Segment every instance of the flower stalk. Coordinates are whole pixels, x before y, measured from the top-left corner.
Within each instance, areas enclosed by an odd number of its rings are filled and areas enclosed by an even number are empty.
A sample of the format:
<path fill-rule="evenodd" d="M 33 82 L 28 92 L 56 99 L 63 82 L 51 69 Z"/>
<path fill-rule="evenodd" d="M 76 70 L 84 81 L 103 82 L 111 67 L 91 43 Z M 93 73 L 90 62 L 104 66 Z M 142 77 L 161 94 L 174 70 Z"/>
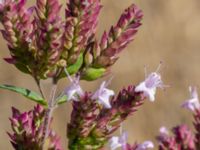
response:
<path fill-rule="evenodd" d="M 48 103 L 48 107 L 45 112 L 44 120 L 43 129 L 42 140 L 42 144 L 43 150 L 45 145 L 46 139 L 49 133 L 49 129 L 52 116 L 54 110 L 56 105 L 55 102 L 55 98 L 57 87 L 57 83 L 53 81 L 53 85 L 51 90 L 49 102 Z"/>

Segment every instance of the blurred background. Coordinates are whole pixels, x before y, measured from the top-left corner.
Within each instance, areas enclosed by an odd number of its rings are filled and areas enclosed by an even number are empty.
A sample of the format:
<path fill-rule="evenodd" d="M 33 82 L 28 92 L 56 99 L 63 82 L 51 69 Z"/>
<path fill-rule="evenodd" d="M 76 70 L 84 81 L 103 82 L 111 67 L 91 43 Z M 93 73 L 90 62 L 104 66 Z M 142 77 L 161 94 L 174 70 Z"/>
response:
<path fill-rule="evenodd" d="M 168 128 L 170 128 L 177 124 L 186 123 L 191 126 L 192 117 L 190 113 L 180 108 L 180 104 L 189 97 L 188 85 L 196 85 L 200 89 L 200 4 L 200 0 L 125 0 L 102 0 L 103 8 L 100 17 L 98 29 L 98 37 L 100 37 L 105 29 L 108 30 L 111 25 L 116 23 L 122 11 L 132 3 L 136 3 L 144 12 L 143 24 L 138 33 L 134 42 L 131 43 L 122 54 L 120 58 L 114 66 L 112 70 L 114 77 L 110 87 L 117 92 L 122 88 L 131 84 L 137 84 L 144 79 L 144 65 L 146 65 L 148 72 L 153 71 L 158 67 L 160 61 L 164 62 L 161 71 L 164 83 L 172 86 L 164 91 L 158 90 L 156 97 L 156 101 L 152 103 L 148 101 L 130 118 L 124 124 L 124 130 L 128 131 L 129 139 L 130 143 L 137 141 L 141 142 L 145 140 L 154 140 L 160 127 L 164 125 Z M 0 140 L 0 150 L 11 150 L 11 148 L 6 131 L 10 131 L 10 123 L 7 117 L 11 116 L 11 106 L 14 106 L 23 111 L 33 108 L 34 103 L 28 101 L 23 97 L 11 92 L 0 90 Z M 1 72 L 0 75 L 0 84 L 10 84 L 31 89 L 37 91 L 37 88 L 32 78 L 25 74 L 21 73 L 14 67 L 1 60 L 0 65 Z M 66 132 L 66 125 L 69 120 L 71 109 L 70 103 L 60 106 L 54 113 L 54 121 L 53 125 L 55 129 L 62 137 L 63 147 L 66 147 L 67 143 L 65 136 Z M 91 90 L 96 89 L 104 78 L 97 81 L 88 83 L 82 82 L 84 89 Z M 1 59 L 9 55 L 5 42 L 1 36 L 0 41 L 1 46 L 0 57 Z M 59 84 L 59 91 L 62 91 L 68 83 L 66 79 L 62 79 Z M 50 90 L 50 81 L 46 81 L 42 83 L 47 95 Z"/>

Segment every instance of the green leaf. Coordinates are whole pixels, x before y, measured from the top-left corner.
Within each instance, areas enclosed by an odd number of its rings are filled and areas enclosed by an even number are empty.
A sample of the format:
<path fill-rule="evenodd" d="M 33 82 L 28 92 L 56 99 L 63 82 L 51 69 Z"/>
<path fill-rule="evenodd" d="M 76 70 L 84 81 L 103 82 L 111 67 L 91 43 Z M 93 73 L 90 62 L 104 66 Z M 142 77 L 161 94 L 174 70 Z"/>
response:
<path fill-rule="evenodd" d="M 87 68 L 87 69 L 83 74 L 83 76 L 81 76 L 81 79 L 89 81 L 92 81 L 97 79 L 103 76 L 106 71 L 106 69 L 104 68 Z"/>
<path fill-rule="evenodd" d="M 83 63 L 83 54 L 81 53 L 78 58 L 76 62 L 75 63 L 71 65 L 66 68 L 69 74 L 72 75 L 78 72 L 81 67 Z M 66 77 L 66 75 L 64 71 L 63 71 L 60 76 L 60 78 Z"/>
<path fill-rule="evenodd" d="M 24 96 L 30 100 L 31 100 L 42 105 L 47 106 L 47 102 L 38 94 L 35 92 L 31 91 L 28 89 L 18 87 L 10 85 L 0 85 L 0 88 L 3 89 L 9 90 L 20 94 Z"/>
<path fill-rule="evenodd" d="M 30 72 L 26 66 L 27 65 L 25 65 L 21 63 L 17 63 L 16 62 L 15 67 L 24 73 L 30 74 Z"/>
<path fill-rule="evenodd" d="M 57 98 L 56 102 L 57 100 L 57 104 L 59 104 L 59 105 L 64 103 L 68 101 L 67 96 L 65 95 L 61 95 Z"/>

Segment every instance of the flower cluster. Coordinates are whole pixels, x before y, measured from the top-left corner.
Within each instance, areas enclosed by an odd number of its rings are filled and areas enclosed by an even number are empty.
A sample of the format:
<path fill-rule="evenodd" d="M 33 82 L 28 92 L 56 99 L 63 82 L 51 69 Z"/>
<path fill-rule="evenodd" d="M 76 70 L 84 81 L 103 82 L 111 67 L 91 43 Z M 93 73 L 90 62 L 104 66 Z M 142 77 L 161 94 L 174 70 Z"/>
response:
<path fill-rule="evenodd" d="M 159 149 L 162 150 L 198 150 L 200 147 L 200 105 L 198 97 L 198 95 L 196 87 L 189 87 L 190 95 L 190 99 L 183 103 L 182 106 L 183 107 L 189 110 L 193 113 L 194 119 L 194 123 L 193 123 L 195 130 L 194 134 L 187 126 L 188 125 L 181 125 L 177 126 L 172 129 L 173 135 L 170 135 L 166 128 L 161 128 L 160 130 L 160 134 L 157 138 L 157 139 L 159 142 Z"/>
<path fill-rule="evenodd" d="M 81 149 L 79 148 L 88 149 L 97 149 L 102 148 L 111 136 L 111 134 L 119 128 L 121 124 L 125 119 L 136 111 L 139 106 L 143 104 L 145 98 L 152 98 L 148 95 L 152 95 L 154 98 L 156 88 L 164 86 L 163 85 L 160 75 L 155 72 L 147 76 L 144 82 L 141 83 L 137 86 L 130 86 L 121 90 L 117 96 L 114 96 L 114 92 L 106 87 L 108 83 L 104 81 L 101 85 L 99 89 L 94 93 L 88 92 L 83 92 L 80 86 L 76 80 L 71 79 L 72 83 L 69 87 L 67 87 L 65 92 L 67 96 L 71 98 L 73 105 L 73 110 L 71 116 L 71 120 L 68 126 L 68 137 L 70 141 L 69 146 L 70 149 Z M 142 146 L 137 144 L 134 149 L 131 147 L 123 150 L 142 150 Z M 145 85 L 145 88 L 140 88 L 142 83 Z M 155 77 L 151 78 L 153 74 Z M 136 89 L 140 89 L 137 92 Z M 152 89 L 154 89 L 152 94 Z M 116 139 L 114 136 L 114 140 Z"/>
<path fill-rule="evenodd" d="M 138 29 L 141 24 L 142 14 L 141 10 L 134 5 L 130 6 L 127 10 L 124 11 L 117 24 L 111 28 L 108 34 L 104 33 L 100 42 L 95 37 L 99 14 L 102 7 L 99 0 L 71 0 L 67 3 L 67 7 L 65 11 L 65 16 L 64 20 L 60 17 L 61 5 L 58 0 L 36 0 L 36 5 L 26 9 L 26 0 L 21 0 L 17 1 L 11 0 L 5 0 L 0 5 L 0 21 L 4 28 L 1 32 L 8 45 L 10 51 L 11 57 L 4 59 L 9 63 L 13 64 L 21 71 L 32 75 L 37 81 L 51 77 L 57 80 L 64 76 L 64 69 L 67 68 L 70 74 L 74 74 L 78 73 L 81 75 L 81 79 L 90 80 L 94 80 L 106 74 L 108 67 L 112 65 L 117 60 L 119 52 L 127 46 L 133 39 Z"/>
<path fill-rule="evenodd" d="M 185 125 L 182 125 L 172 128 L 173 136 L 171 136 L 165 132 L 163 132 L 161 131 L 159 136 L 157 138 L 159 142 L 159 149 L 162 150 L 168 149 L 171 150 L 196 150 L 195 148 L 194 141 L 194 137 L 191 130 Z"/>
<path fill-rule="evenodd" d="M 36 0 L 36 4 L 26 9 L 26 0 L 2 0 L 0 3 L 0 21 L 5 29 L 0 30 L 7 43 L 11 56 L 4 59 L 9 63 L 15 65 L 20 71 L 30 74 L 35 80 L 38 86 L 41 95 L 27 89 L 6 85 L 0 86 L 2 88 L 14 91 L 44 106 L 38 105 L 28 112 L 21 112 L 15 108 L 11 109 L 13 114 L 10 119 L 13 132 L 8 134 L 15 150 L 61 150 L 60 139 L 50 127 L 52 120 L 52 114 L 55 107 L 67 101 L 71 101 L 73 108 L 70 121 L 67 126 L 68 148 L 71 150 L 95 150 L 102 149 L 109 140 L 110 150 L 115 150 L 120 147 L 123 150 L 145 150 L 154 148 L 154 144 L 150 141 L 146 141 L 140 144 L 136 142 L 132 145 L 127 142 L 127 134 L 123 133 L 119 136 L 112 136 L 112 133 L 121 127 L 122 123 L 131 115 L 143 104 L 145 99 L 154 101 L 157 88 L 163 88 L 167 86 L 163 84 L 159 71 L 160 65 L 157 71 L 153 72 L 146 76 L 145 80 L 137 85 L 133 85 L 123 88 L 116 96 L 114 91 L 108 88 L 109 82 L 104 81 L 95 92 L 88 92 L 83 90 L 79 83 L 82 80 L 92 81 L 104 76 L 109 72 L 111 67 L 117 60 L 121 51 L 134 39 L 142 20 L 143 13 L 134 3 L 123 12 L 116 25 L 113 25 L 108 32 L 104 32 L 99 41 L 96 37 L 96 30 L 98 22 L 98 17 L 102 7 L 100 0 L 68 0 L 66 5 L 64 18 L 60 16 L 62 4 L 57 0 Z M 181 106 L 193 112 L 194 120 L 195 134 L 185 125 L 181 125 L 172 129 L 172 135 L 170 135 L 166 128 L 161 128 L 160 134 L 157 138 L 160 150 L 200 150 L 200 105 L 196 88 L 190 87 L 191 98 Z M 56 97 L 56 93 L 57 81 L 67 75 L 71 83 L 60 96 Z M 40 84 L 40 79 L 52 78 L 53 84 L 48 102 Z"/>
<path fill-rule="evenodd" d="M 18 109 L 14 108 L 12 108 L 12 116 L 10 119 L 13 132 L 14 133 L 8 133 L 9 136 L 11 140 L 12 146 L 17 150 L 28 150 L 35 149 L 40 150 L 43 148 L 42 133 L 45 110 L 39 105 L 38 105 L 33 108 L 35 109 L 28 111 L 30 112 L 25 112 L 21 113 Z M 52 150 L 62 150 L 60 143 L 60 138 L 56 135 L 54 131 L 50 130 L 48 134 L 48 138 L 49 142 L 45 144 L 45 149 Z"/>
<path fill-rule="evenodd" d="M 140 144 L 135 143 L 134 145 L 131 145 L 127 143 L 127 135 L 124 131 L 120 137 L 116 136 L 114 136 L 110 139 L 109 143 L 110 141 L 110 146 L 111 150 L 115 150 L 120 147 L 123 149 L 121 150 L 145 150 L 154 148 L 154 144 L 150 141 L 146 141 Z"/>

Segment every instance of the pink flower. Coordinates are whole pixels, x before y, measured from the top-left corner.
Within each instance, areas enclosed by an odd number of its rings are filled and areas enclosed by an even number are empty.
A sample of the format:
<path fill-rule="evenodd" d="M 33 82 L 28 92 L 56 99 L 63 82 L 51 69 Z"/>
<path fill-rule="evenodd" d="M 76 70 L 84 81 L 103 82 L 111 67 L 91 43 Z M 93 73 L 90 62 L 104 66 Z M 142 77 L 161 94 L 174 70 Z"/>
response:
<path fill-rule="evenodd" d="M 189 89 L 190 95 L 190 99 L 183 103 L 181 106 L 189 110 L 194 112 L 195 110 L 200 108 L 200 105 L 197 91 L 196 87 L 191 87 L 190 85 Z"/>
<path fill-rule="evenodd" d="M 122 147 L 126 145 L 127 141 L 127 134 L 125 131 L 120 137 L 116 136 L 114 136 L 110 139 L 109 143 L 111 150 L 114 150 L 120 147 Z"/>
<path fill-rule="evenodd" d="M 98 100 L 98 102 L 104 106 L 104 107 L 109 109 L 111 108 L 110 99 L 111 96 L 114 96 L 114 91 L 106 88 L 106 87 L 108 84 L 104 81 L 100 86 L 100 88 L 93 94 L 92 99 Z"/>
<path fill-rule="evenodd" d="M 139 144 L 135 150 L 146 150 L 152 148 L 150 149 L 154 148 L 154 144 L 150 141 L 146 141 L 141 144 Z"/>
<path fill-rule="evenodd" d="M 153 102 L 155 99 L 156 89 L 159 88 L 163 88 L 166 86 L 163 83 L 161 79 L 161 75 L 158 72 L 159 67 L 156 72 L 153 72 L 148 75 L 145 80 L 146 81 L 141 82 L 137 87 L 136 85 L 135 91 L 138 92 L 144 92 L 144 95 L 148 97 L 150 100 L 151 101 Z"/>

